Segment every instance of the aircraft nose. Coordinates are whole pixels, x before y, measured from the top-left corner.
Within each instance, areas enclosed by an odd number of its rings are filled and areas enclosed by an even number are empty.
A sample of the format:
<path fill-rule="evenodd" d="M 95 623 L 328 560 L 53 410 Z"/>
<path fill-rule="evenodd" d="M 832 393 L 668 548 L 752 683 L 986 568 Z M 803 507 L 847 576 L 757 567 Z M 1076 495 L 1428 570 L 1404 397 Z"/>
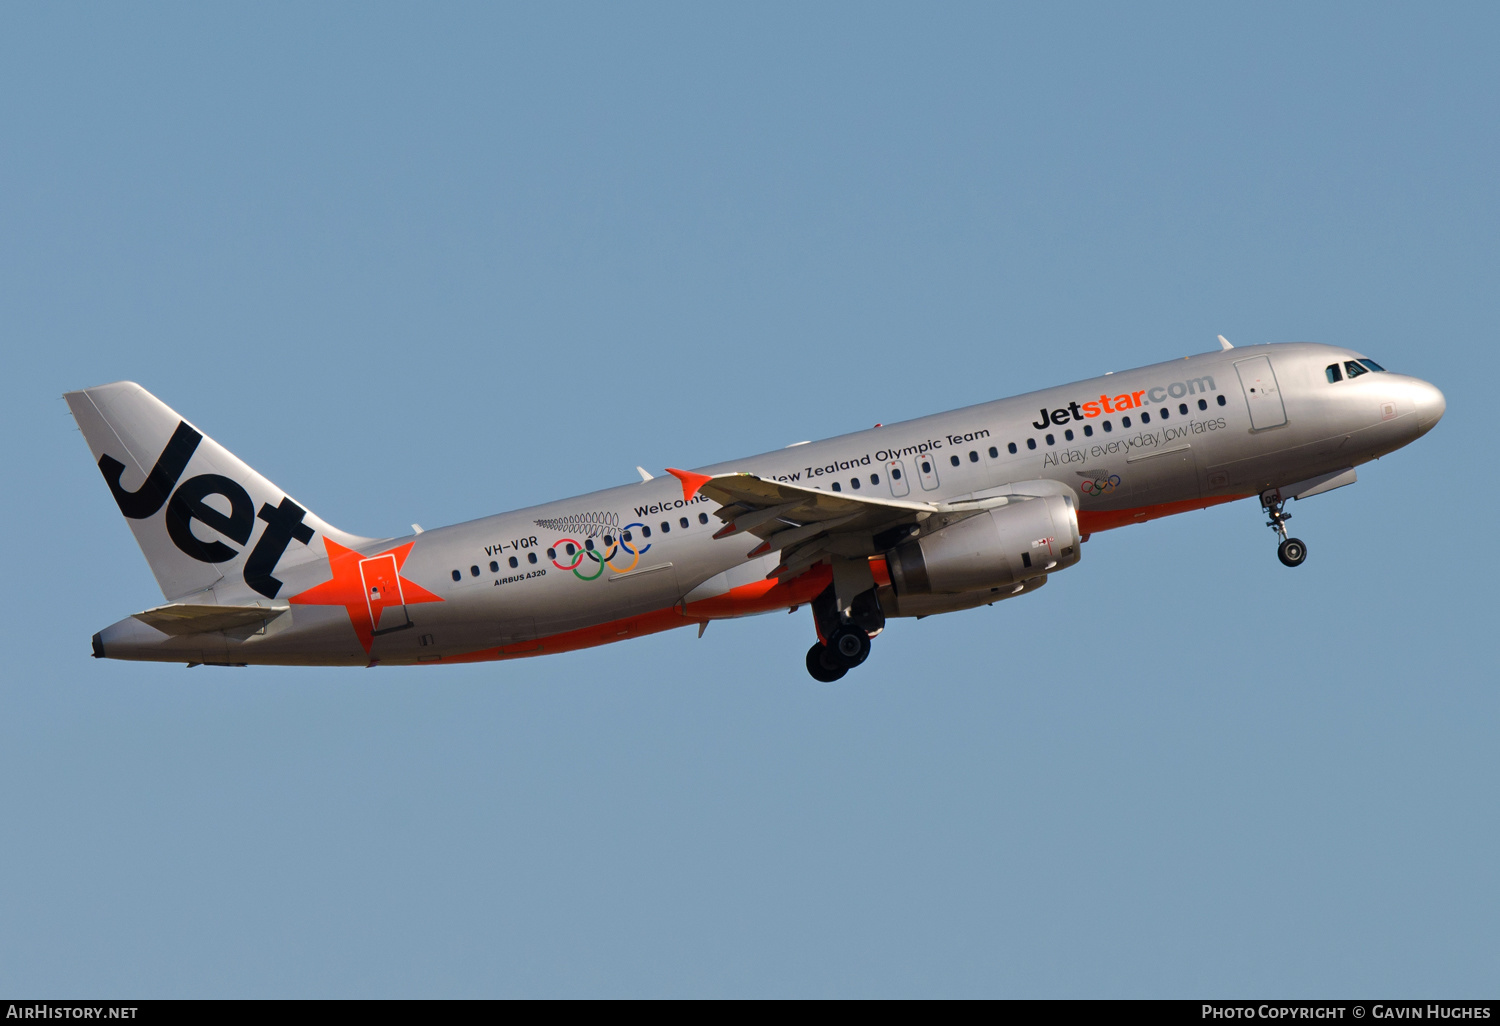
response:
<path fill-rule="evenodd" d="M 1424 432 L 1431 429 L 1442 417 L 1447 409 L 1444 394 L 1436 387 L 1426 382 L 1419 382 L 1414 397 L 1419 424 Z"/>

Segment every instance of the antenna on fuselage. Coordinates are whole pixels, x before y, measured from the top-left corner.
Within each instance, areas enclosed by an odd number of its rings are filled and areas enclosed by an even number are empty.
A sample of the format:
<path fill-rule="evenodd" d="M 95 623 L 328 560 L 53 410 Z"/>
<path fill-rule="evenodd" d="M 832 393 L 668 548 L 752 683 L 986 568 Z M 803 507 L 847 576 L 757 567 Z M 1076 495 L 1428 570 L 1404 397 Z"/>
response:
<path fill-rule="evenodd" d="M 649 482 L 655 478 L 641 466 L 637 466 L 636 468 L 643 482 Z"/>
<path fill-rule="evenodd" d="M 1235 347 L 1221 334 L 1218 334 L 1217 338 L 1222 350 L 1227 351 Z"/>

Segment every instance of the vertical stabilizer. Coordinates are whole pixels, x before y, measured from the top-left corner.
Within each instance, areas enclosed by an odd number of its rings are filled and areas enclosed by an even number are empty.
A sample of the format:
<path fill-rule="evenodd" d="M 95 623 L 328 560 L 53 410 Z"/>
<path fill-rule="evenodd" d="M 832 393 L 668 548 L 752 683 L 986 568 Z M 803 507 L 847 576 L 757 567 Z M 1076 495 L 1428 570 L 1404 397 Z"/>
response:
<path fill-rule="evenodd" d="M 282 596 L 277 570 L 325 556 L 320 534 L 350 548 L 368 541 L 332 528 L 136 383 L 118 382 L 64 395 L 116 503 L 129 524 L 166 598 L 176 600 L 198 595 L 198 601 L 235 601 L 266 602 Z"/>

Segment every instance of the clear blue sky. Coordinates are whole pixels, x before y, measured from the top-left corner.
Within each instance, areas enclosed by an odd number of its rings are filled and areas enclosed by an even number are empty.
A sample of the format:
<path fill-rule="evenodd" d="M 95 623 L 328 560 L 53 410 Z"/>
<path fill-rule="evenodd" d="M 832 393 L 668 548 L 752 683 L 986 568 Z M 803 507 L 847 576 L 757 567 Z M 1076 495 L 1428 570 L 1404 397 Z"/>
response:
<path fill-rule="evenodd" d="M 0 991 L 9 994 L 327 996 L 646 995 L 1494 996 L 1500 981 L 1495 430 L 1500 9 L 1491 4 L 1033 5 L 9 5 L 0 12 L 0 317 L 6 368 L 0 702 Z M 125 377 L 141 382 L 332 523 L 371 536 L 436 525 L 634 480 L 634 465 L 687 467 L 1212 348 L 1219 331 L 1238 343 L 1309 340 L 1348 345 L 1445 389 L 1450 412 L 1434 434 L 1362 471 L 1360 483 L 1293 508 L 1309 562 L 1284 570 L 1258 507 L 1246 502 L 1095 536 L 1080 563 L 1036 595 L 988 609 L 893 625 L 844 684 L 815 686 L 801 664 L 813 630 L 805 609 L 534 661 L 414 670 L 197 669 L 91 661 L 89 635 L 161 598 L 59 395 Z"/>

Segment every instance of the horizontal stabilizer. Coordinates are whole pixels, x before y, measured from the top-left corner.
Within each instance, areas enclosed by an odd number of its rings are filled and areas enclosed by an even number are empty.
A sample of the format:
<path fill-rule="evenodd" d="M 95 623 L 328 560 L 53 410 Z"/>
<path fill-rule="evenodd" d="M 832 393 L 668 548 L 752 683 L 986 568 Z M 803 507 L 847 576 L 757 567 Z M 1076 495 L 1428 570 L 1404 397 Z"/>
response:
<path fill-rule="evenodd" d="M 208 605 L 175 603 L 158 607 L 131 615 L 135 619 L 169 635 L 178 636 L 229 630 L 266 622 L 287 611 L 287 607 Z"/>

